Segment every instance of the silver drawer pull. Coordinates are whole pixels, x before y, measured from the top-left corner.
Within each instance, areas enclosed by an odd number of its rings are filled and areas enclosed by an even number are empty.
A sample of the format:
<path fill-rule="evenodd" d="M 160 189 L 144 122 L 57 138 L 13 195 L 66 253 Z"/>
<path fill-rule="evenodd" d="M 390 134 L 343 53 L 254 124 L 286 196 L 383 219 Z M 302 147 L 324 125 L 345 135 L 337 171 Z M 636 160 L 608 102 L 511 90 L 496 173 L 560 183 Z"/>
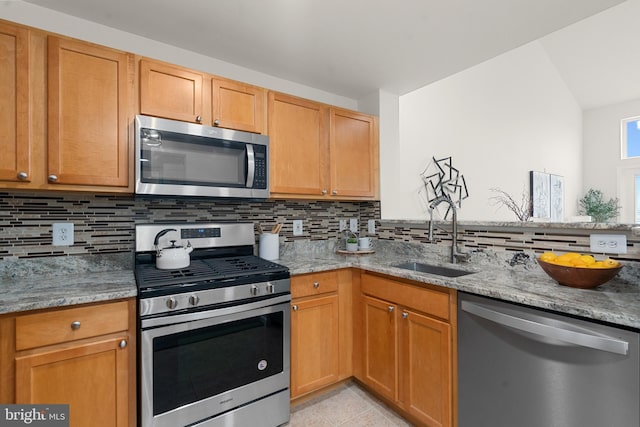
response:
<path fill-rule="evenodd" d="M 81 326 L 81 322 L 79 321 L 75 321 L 71 323 L 71 329 L 74 330 L 78 330 Z"/>
<path fill-rule="evenodd" d="M 298 310 L 298 306 L 297 305 L 293 305 L 292 308 L 295 312 L 296 311 Z"/>
<path fill-rule="evenodd" d="M 402 318 L 405 319 L 407 319 L 409 315 L 408 312 L 403 312 L 402 314 Z"/>
<path fill-rule="evenodd" d="M 119 344 L 119 347 L 122 349 L 126 348 L 127 344 L 128 344 L 126 340 L 122 340 Z"/>
<path fill-rule="evenodd" d="M 389 313 L 393 312 L 395 308 L 393 307 L 395 306 L 388 306 L 388 311 Z"/>
<path fill-rule="evenodd" d="M 320 285 L 319 282 L 314 282 L 313 285 L 314 288 L 317 289 L 318 289 Z"/>

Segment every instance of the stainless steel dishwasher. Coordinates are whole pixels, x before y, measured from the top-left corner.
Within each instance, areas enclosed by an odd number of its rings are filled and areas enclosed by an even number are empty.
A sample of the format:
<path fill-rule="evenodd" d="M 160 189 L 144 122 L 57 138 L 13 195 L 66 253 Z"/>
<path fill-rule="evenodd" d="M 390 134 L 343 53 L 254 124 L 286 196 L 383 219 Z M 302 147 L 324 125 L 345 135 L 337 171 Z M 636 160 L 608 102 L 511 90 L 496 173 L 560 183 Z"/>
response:
<path fill-rule="evenodd" d="M 459 427 L 640 427 L 640 365 L 638 332 L 510 303 L 460 292 L 458 301 Z"/>

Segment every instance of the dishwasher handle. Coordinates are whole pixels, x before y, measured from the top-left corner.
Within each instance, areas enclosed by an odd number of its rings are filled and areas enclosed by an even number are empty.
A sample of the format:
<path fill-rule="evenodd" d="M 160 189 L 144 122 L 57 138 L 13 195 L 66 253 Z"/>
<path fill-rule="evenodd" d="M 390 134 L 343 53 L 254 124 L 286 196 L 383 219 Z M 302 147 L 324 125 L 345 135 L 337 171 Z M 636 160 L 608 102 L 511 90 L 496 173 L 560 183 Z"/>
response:
<path fill-rule="evenodd" d="M 628 355 L 629 343 L 625 341 L 612 338 L 578 332 L 544 324 L 514 316 L 467 301 L 461 301 L 461 309 L 464 311 L 493 322 L 504 326 L 537 335 L 562 341 L 568 343 L 622 355 Z"/>

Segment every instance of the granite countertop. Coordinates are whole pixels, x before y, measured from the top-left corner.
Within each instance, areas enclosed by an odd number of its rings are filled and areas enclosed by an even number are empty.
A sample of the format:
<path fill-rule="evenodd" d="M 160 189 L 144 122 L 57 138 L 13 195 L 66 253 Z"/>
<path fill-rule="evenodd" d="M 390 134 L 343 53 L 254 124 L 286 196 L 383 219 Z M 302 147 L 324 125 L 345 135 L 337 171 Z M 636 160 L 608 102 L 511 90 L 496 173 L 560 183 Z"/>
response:
<path fill-rule="evenodd" d="M 377 246 L 375 255 L 342 255 L 329 250 L 314 253 L 302 248 L 284 251 L 278 262 L 290 268 L 292 275 L 342 268 L 356 267 L 366 271 L 380 273 L 424 283 L 429 283 L 472 293 L 582 317 L 640 329 L 640 266 L 627 263 L 619 275 L 611 281 L 592 290 L 572 288 L 560 285 L 548 276 L 537 264 L 532 254 L 526 262 L 510 265 L 509 261 L 512 254 L 503 254 L 492 252 L 483 252 L 472 254 L 468 262 L 453 266 L 447 262 L 447 252 L 429 245 L 406 245 L 389 243 Z M 413 261 L 446 266 L 476 272 L 469 275 L 453 278 L 421 273 L 395 267 L 400 263 Z"/>
<path fill-rule="evenodd" d="M 335 243 L 301 241 L 283 246 L 278 262 L 288 267 L 293 275 L 353 267 L 369 271 L 441 286 L 573 315 L 640 329 L 640 263 L 628 263 L 615 279 L 592 290 L 576 289 L 559 285 L 542 271 L 535 261 L 532 253 L 526 262 L 510 264 L 512 254 L 487 251 L 473 253 L 467 262 L 453 267 L 475 272 L 474 274 L 452 278 L 416 272 L 395 267 L 398 263 L 414 261 L 452 267 L 447 261 L 447 248 L 442 246 L 408 244 L 400 242 L 376 242 L 376 253 L 368 255 L 344 255 L 336 253 Z M 137 293 L 132 256 L 128 254 L 77 257 L 57 257 L 34 260 L 0 260 L 0 292 L 4 293 L 0 305 L 0 314 L 134 297 Z"/>
<path fill-rule="evenodd" d="M 57 307 L 135 297 L 137 292 L 131 256 L 127 254 L 116 254 L 116 255 L 68 257 L 55 257 L 32 260 L 23 259 L 13 260 L 4 260 L 0 262 L 0 291 L 3 295 L 0 301 L 0 314 L 13 313 L 31 310 Z"/>

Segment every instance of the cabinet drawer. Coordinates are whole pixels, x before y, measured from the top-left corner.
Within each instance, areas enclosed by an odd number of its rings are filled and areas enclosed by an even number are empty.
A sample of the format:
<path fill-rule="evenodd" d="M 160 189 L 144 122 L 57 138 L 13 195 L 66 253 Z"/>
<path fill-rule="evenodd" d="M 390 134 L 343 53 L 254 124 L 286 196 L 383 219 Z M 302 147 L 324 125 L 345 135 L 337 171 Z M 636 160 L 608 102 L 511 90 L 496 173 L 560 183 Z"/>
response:
<path fill-rule="evenodd" d="M 450 297 L 448 291 L 439 291 L 431 287 L 424 287 L 416 285 L 412 285 L 375 275 L 363 274 L 361 284 L 363 293 L 388 301 L 392 302 L 444 319 L 449 319 L 450 315 Z"/>
<path fill-rule="evenodd" d="M 336 271 L 329 271 L 327 272 L 323 272 L 300 275 L 291 277 L 291 288 L 292 298 L 296 298 L 309 296 L 332 292 L 336 292 L 338 288 L 338 276 Z"/>
<path fill-rule="evenodd" d="M 115 332 L 126 331 L 128 327 L 128 305 L 126 301 L 112 303 L 70 308 L 16 317 L 16 350 L 21 350 L 92 337 Z"/>

